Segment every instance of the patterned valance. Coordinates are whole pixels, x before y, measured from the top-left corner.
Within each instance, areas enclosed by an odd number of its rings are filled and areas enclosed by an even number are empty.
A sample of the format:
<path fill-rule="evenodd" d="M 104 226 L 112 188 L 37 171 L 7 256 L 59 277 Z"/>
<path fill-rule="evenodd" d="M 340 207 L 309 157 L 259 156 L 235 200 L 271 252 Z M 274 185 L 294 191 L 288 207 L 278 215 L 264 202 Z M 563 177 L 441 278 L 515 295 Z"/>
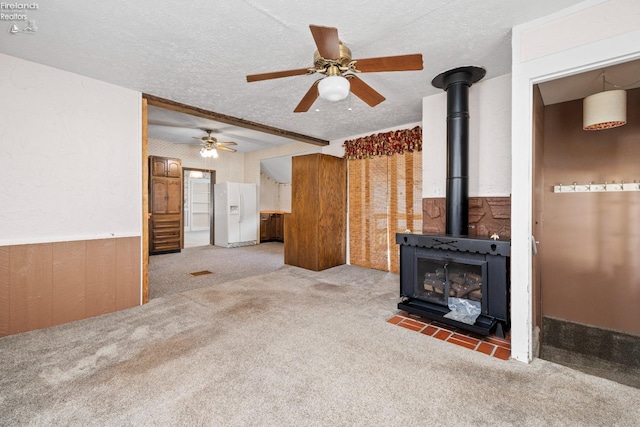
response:
<path fill-rule="evenodd" d="M 422 130 L 419 125 L 411 129 L 398 130 L 370 135 L 352 140 L 345 141 L 343 145 L 345 149 L 344 159 L 362 159 L 371 158 L 375 156 L 392 155 L 396 153 L 400 154 L 422 150 Z"/>

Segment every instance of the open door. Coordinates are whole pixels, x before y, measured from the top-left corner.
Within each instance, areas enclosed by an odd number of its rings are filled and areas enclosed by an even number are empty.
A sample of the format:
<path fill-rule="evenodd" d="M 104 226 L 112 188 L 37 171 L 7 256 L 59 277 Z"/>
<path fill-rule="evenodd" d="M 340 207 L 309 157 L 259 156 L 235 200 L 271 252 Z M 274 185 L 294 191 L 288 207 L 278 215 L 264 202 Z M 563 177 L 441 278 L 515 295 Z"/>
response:
<path fill-rule="evenodd" d="M 540 256 L 536 256 L 535 252 L 542 249 L 538 239 L 542 236 L 543 216 L 544 166 L 543 164 L 544 146 L 544 106 L 542 97 L 538 85 L 533 86 L 533 159 L 532 220 L 532 228 L 533 232 L 532 241 L 535 250 L 532 260 L 533 321 L 534 331 L 534 337 L 538 336 L 535 332 L 540 333 L 542 326 L 542 306 L 541 308 L 542 297 L 541 290 L 542 264 Z M 537 339 L 534 343 L 534 357 L 539 357 L 539 335 Z"/>

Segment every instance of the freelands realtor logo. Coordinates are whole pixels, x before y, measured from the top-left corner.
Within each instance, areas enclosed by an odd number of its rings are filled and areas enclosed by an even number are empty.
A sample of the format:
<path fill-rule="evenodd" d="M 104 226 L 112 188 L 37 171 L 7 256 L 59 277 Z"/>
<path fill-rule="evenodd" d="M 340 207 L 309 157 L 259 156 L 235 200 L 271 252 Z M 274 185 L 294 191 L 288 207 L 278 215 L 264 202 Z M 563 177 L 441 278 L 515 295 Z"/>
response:
<path fill-rule="evenodd" d="M 28 18 L 26 12 L 35 10 L 39 9 L 39 4 L 35 3 L 12 3 L 0 2 L 0 20 L 11 21 L 26 21 Z"/>

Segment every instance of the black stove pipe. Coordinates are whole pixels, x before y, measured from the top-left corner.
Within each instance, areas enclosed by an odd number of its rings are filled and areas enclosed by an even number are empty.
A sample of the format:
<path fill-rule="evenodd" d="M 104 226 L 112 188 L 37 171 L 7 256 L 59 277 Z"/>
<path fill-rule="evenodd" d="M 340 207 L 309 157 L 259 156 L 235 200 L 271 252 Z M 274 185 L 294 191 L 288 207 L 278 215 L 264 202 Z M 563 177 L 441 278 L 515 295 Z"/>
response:
<path fill-rule="evenodd" d="M 485 68 L 470 66 L 453 69 L 440 74 L 432 80 L 432 85 L 447 91 L 447 177 L 446 200 L 446 234 L 452 236 L 468 236 L 468 174 L 469 118 L 469 87 L 484 77 L 486 73 Z"/>

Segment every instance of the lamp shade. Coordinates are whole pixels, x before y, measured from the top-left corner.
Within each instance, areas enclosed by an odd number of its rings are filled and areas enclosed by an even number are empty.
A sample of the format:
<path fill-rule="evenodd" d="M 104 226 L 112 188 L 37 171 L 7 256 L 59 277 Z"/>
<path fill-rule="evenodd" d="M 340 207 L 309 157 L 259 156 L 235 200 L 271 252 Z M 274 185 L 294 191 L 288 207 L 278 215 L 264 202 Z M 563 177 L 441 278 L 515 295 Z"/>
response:
<path fill-rule="evenodd" d="M 350 90 L 350 84 L 347 78 L 337 75 L 329 76 L 324 78 L 319 82 L 318 87 L 319 96 L 324 99 L 330 101 L 337 101 L 345 99 L 348 95 Z"/>
<path fill-rule="evenodd" d="M 613 90 L 609 91 L 605 91 L 588 96 L 583 101 L 583 130 L 600 130 L 613 128 L 626 124 L 626 100 L 627 98 L 625 90 Z"/>
<path fill-rule="evenodd" d="M 216 149 L 212 147 L 202 147 L 200 151 L 200 155 L 205 158 L 218 158 L 218 153 Z"/>

